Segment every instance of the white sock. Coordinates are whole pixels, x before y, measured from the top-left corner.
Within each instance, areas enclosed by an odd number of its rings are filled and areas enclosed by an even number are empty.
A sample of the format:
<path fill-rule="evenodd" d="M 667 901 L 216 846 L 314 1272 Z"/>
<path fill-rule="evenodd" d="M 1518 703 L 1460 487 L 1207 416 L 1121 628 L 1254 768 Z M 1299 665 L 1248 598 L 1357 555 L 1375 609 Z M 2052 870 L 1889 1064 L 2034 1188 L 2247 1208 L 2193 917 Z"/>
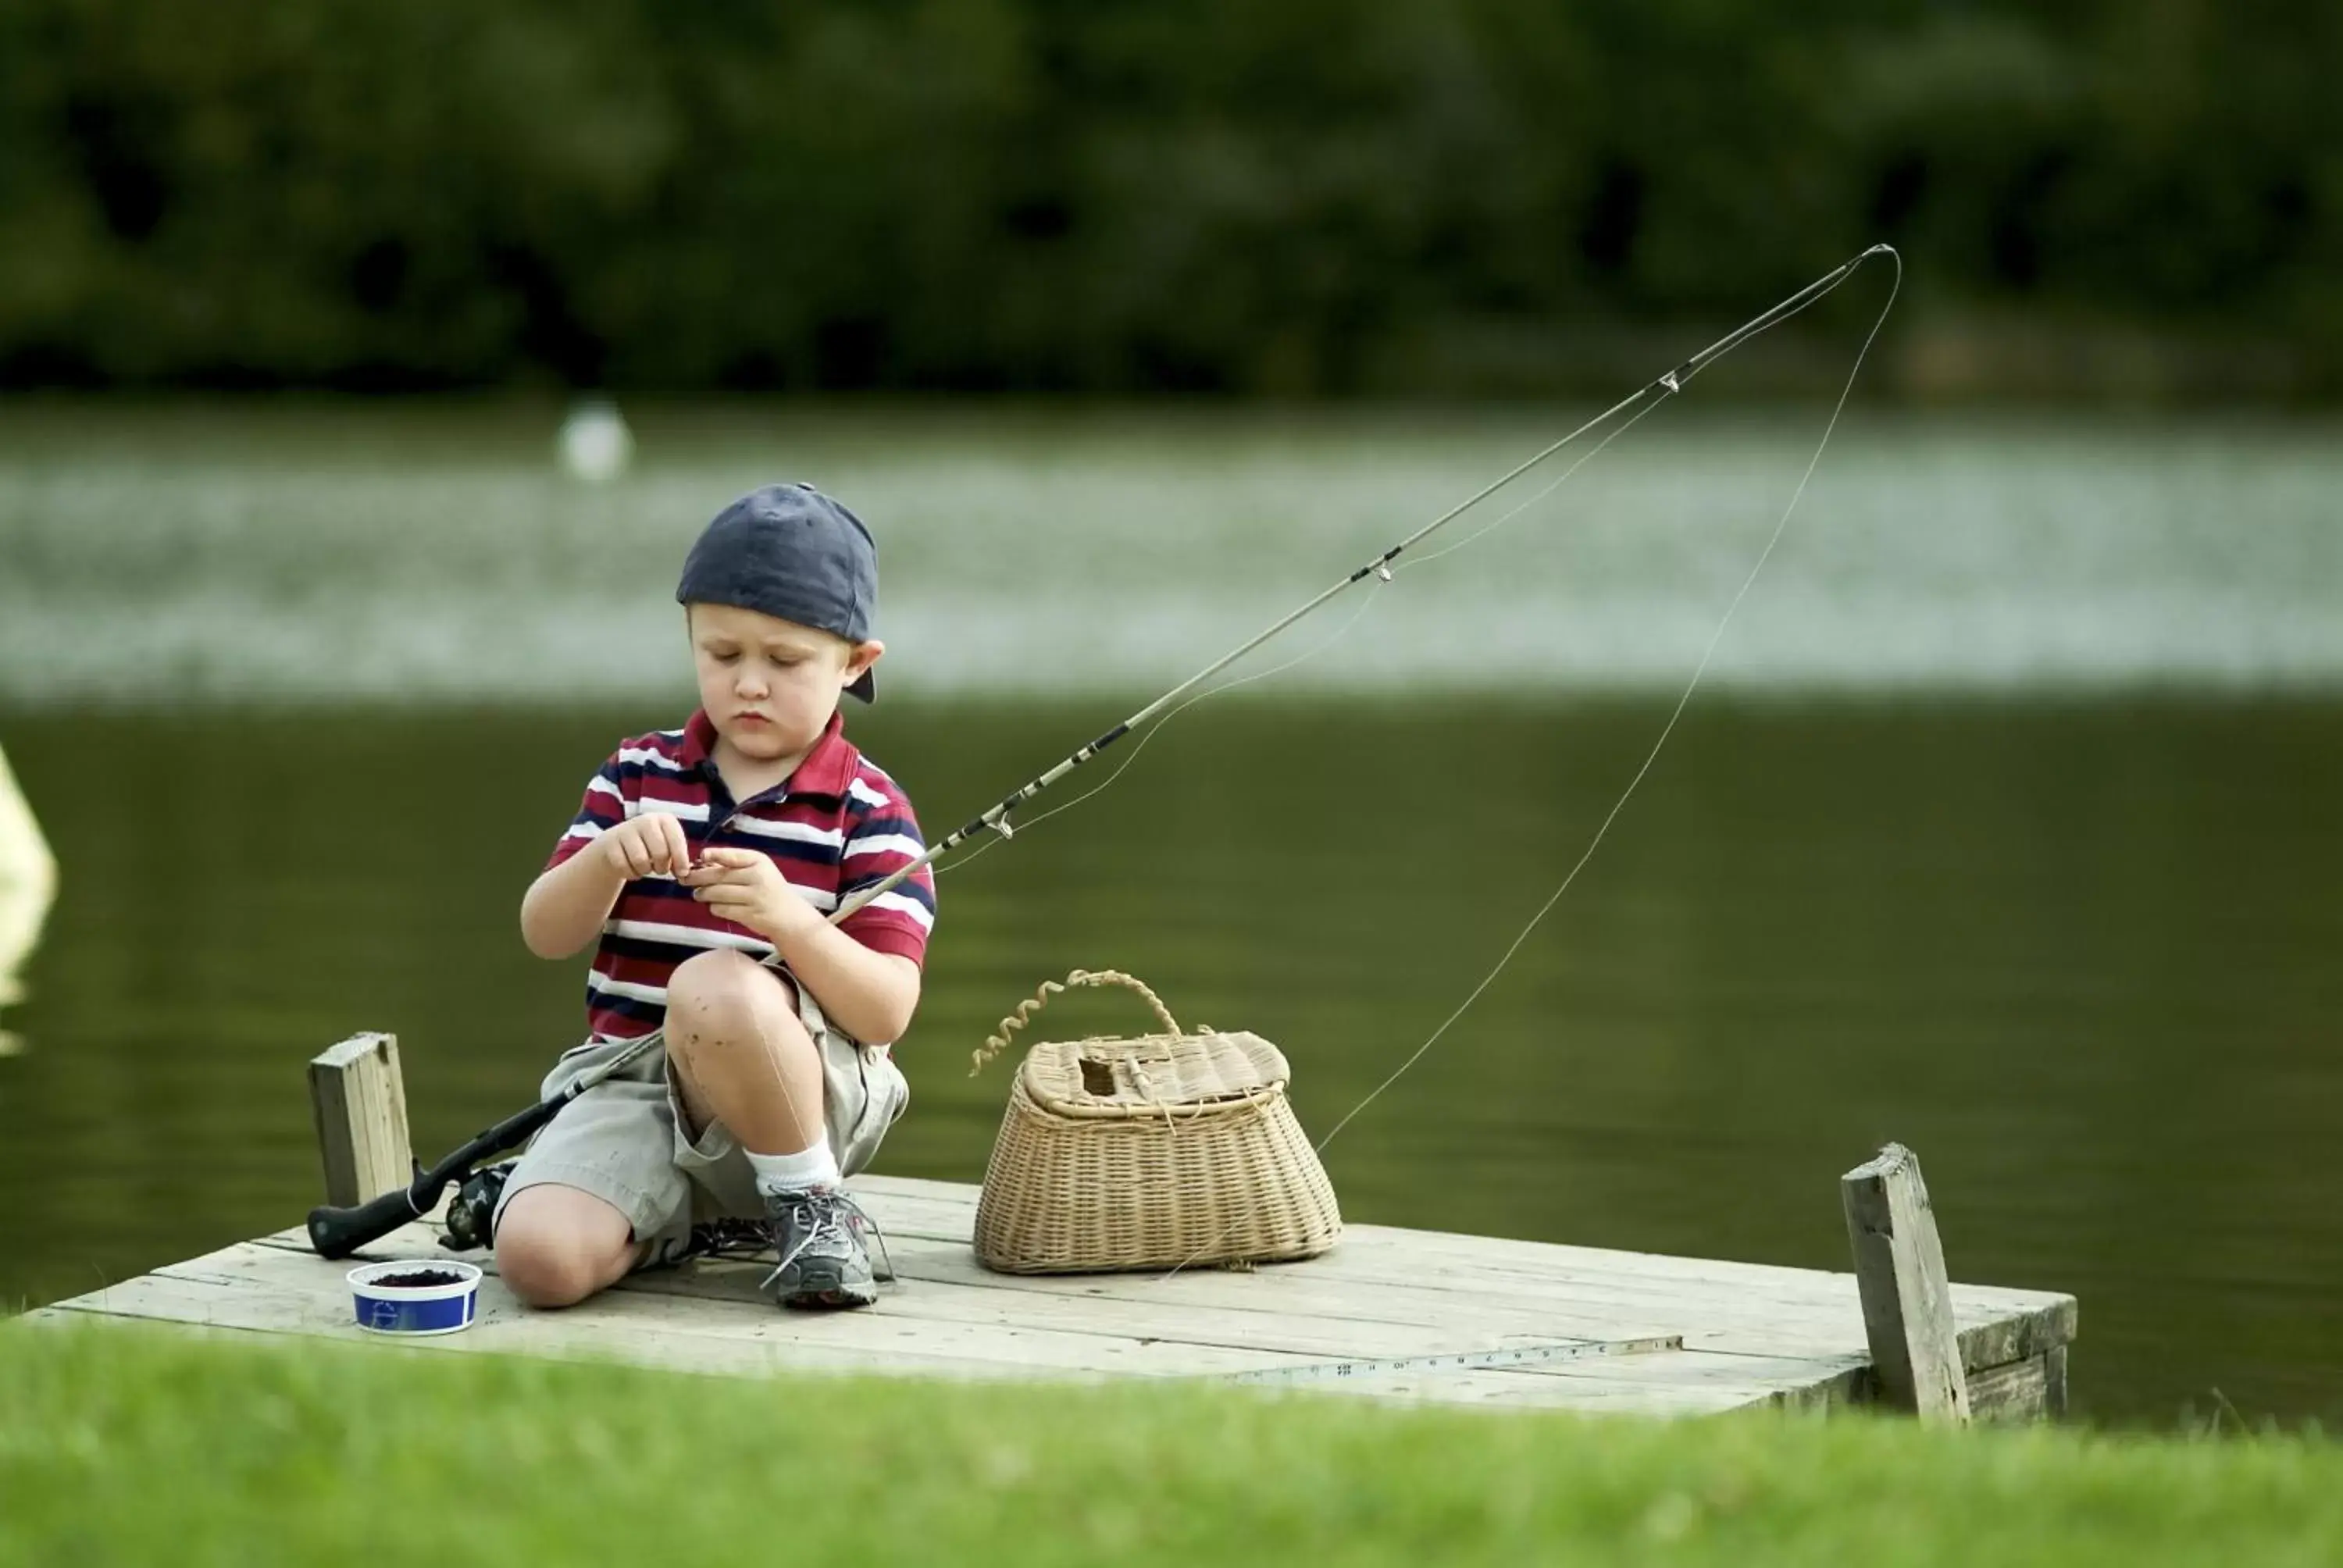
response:
<path fill-rule="evenodd" d="M 794 1153 L 767 1154 L 743 1151 L 755 1171 L 755 1186 L 760 1194 L 799 1191 L 813 1188 L 837 1186 L 842 1177 L 825 1134 L 808 1149 Z"/>

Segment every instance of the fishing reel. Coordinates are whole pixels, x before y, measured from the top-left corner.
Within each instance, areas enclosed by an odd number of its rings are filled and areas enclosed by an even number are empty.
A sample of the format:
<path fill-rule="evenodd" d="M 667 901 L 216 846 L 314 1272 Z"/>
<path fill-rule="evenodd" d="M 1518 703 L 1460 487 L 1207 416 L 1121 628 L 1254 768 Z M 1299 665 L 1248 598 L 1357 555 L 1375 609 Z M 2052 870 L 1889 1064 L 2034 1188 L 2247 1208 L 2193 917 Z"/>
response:
<path fill-rule="evenodd" d="M 440 1245 L 453 1251 L 468 1251 L 488 1247 L 493 1240 L 492 1223 L 497 1203 L 517 1161 L 478 1168 L 466 1177 L 447 1205 L 444 1215 L 447 1232 L 438 1238 Z"/>

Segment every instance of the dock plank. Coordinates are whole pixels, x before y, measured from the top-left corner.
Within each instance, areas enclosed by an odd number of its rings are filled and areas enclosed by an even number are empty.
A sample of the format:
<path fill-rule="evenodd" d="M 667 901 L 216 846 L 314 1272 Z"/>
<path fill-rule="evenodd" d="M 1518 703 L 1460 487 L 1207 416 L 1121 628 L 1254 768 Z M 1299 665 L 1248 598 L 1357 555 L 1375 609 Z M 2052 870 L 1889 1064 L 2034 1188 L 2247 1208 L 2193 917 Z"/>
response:
<path fill-rule="evenodd" d="M 1256 1295 L 1241 1302 L 1200 1302 L 1149 1292 L 1144 1279 L 1068 1289 L 1062 1282 L 1009 1284 L 974 1263 L 964 1246 L 920 1241 L 895 1242 L 897 1265 L 918 1290 L 885 1290 L 874 1312 L 925 1319 L 1061 1328 L 1191 1342 L 1282 1350 L 1325 1356 L 1400 1356 L 1449 1353 L 1567 1340 L 1644 1337 L 1624 1329 L 1618 1314 L 1452 1311 L 1421 1317 L 1392 1316 L 1355 1292 L 1322 1292 L 1305 1301 Z M 760 1302 L 756 1288 L 762 1266 L 731 1261 L 703 1261 L 686 1271 L 653 1271 L 631 1277 L 619 1288 L 655 1293 Z M 444 1253 L 418 1226 L 378 1250 L 381 1257 L 463 1257 L 494 1272 L 494 1261 L 480 1253 Z M 263 1244 L 305 1251 L 288 1233 Z"/>
<path fill-rule="evenodd" d="M 1851 1308 L 1835 1334 L 1817 1332 L 1813 1324 L 1750 1319 L 1758 1327 L 1719 1331 L 1715 1320 L 1728 1309 L 1715 1303 L 1646 1295 L 1630 1303 L 1573 1303 L 1558 1294 L 1530 1305 L 1463 1300 L 1449 1292 L 1407 1316 L 1394 1315 L 1391 1293 L 1306 1276 L 1316 1265 L 1244 1275 L 1187 1276 L 1161 1284 L 1147 1276 L 1001 1276 L 980 1269 L 964 1245 L 899 1239 L 892 1245 L 898 1267 L 917 1289 L 884 1292 L 879 1310 L 907 1315 L 1032 1326 L 1090 1324 L 1144 1337 L 1341 1355 L 1411 1355 L 1497 1348 L 1517 1343 L 1683 1333 L 1691 1350 L 1817 1361 L 1816 1376 L 1834 1376 L 1864 1349 L 1859 1314 Z M 682 1296 L 717 1295 L 754 1302 L 754 1271 L 734 1264 L 702 1264 L 687 1271 L 656 1271 L 631 1277 L 621 1289 Z M 417 1225 L 378 1249 L 382 1257 L 442 1256 L 426 1230 Z M 269 1244 L 307 1251 L 297 1231 L 269 1238 Z"/>
<path fill-rule="evenodd" d="M 1285 1392 L 1284 1397 L 1348 1396 L 1398 1402 L 1464 1405 L 1486 1409 L 1536 1409 L 1643 1415 L 1686 1416 L 1715 1414 L 1765 1402 L 1773 1392 L 1758 1382 L 1638 1382 L 1593 1377 L 1544 1389 L 1507 1370 L 1440 1372 L 1312 1385 Z"/>
<path fill-rule="evenodd" d="M 1074 1297 L 964 1283 L 920 1272 L 918 1292 L 884 1292 L 879 1305 L 855 1315 L 1034 1327 L 1163 1341 L 1169 1343 L 1281 1351 L 1306 1360 L 1424 1356 L 1544 1345 L 1580 1339 L 1632 1339 L 1652 1337 L 1623 1328 L 1616 1318 L 1588 1319 L 1584 1335 L 1560 1335 L 1520 1318 L 1493 1322 L 1469 1317 L 1427 1327 L 1355 1318 L 1322 1318 L 1257 1307 L 1237 1310 L 1108 1297 Z M 1865 1364 L 1862 1356 L 1849 1353 L 1813 1357 L 1749 1354 L 1711 1348 L 1681 1355 L 1644 1355 L 1506 1367 L 1505 1372 L 1648 1388 L 1672 1382 L 1716 1387 L 1736 1384 L 1742 1403 L 1759 1400 L 1786 1385 L 1844 1378 Z M 621 1289 L 739 1302 L 753 1311 L 770 1311 L 754 1287 L 762 1265 L 721 1261 L 679 1271 L 656 1271 L 633 1277 Z M 386 1256 L 455 1256 L 427 1246 L 386 1250 Z M 966 1264 L 985 1282 L 1001 1279 Z M 493 1273 L 493 1259 L 471 1258 Z"/>
<path fill-rule="evenodd" d="M 631 1362 L 679 1370 L 734 1374 L 788 1372 L 901 1373 L 970 1378 L 1212 1377 L 1267 1365 L 1309 1366 L 1310 1358 L 1213 1354 L 1212 1346 L 1097 1347 L 1098 1335 L 1062 1336 L 1054 1345 L 1036 1344 L 1037 1336 L 963 1336 L 948 1342 L 924 1333 L 907 1341 L 872 1331 L 873 1313 L 808 1318 L 737 1304 L 691 1302 L 618 1291 L 561 1313 L 530 1312 L 494 1281 L 484 1282 L 478 1320 L 467 1333 L 397 1342 L 420 1350 L 520 1353 Z M 98 1313 L 204 1329 L 304 1334 L 350 1341 L 375 1340 L 349 1321 L 347 1297 L 336 1278 L 320 1286 L 290 1251 L 244 1243 L 46 1308 L 31 1315 L 54 1321 Z M 1697 1355 L 1678 1373 L 1630 1363 L 1676 1358 L 1631 1357 L 1575 1365 L 1568 1383 L 1506 1371 L 1346 1379 L 1274 1388 L 1268 1392 L 1480 1405 L 1701 1413 L 1763 1402 L 1778 1392 L 1766 1367 L 1746 1372 L 1730 1356 Z M 842 1336 L 807 1332 L 826 1326 L 854 1331 Z"/>
<path fill-rule="evenodd" d="M 653 1310 L 639 1298 L 611 1297 L 578 1314 L 528 1314 L 507 1293 L 493 1302 L 484 1283 L 479 1320 L 466 1332 L 396 1342 L 398 1348 L 467 1353 L 527 1353 L 577 1360 L 618 1361 L 700 1372 L 915 1372 L 941 1376 L 1019 1376 L 1017 1369 L 985 1363 L 958 1363 L 944 1358 L 902 1357 L 817 1347 L 781 1347 L 736 1336 L 709 1337 Z M 150 1274 L 25 1314 L 32 1322 L 86 1321 L 94 1317 L 138 1319 L 176 1327 L 382 1342 L 313 1300 L 286 1301 L 243 1281 Z"/>
<path fill-rule="evenodd" d="M 884 1186 L 864 1194 L 866 1204 L 890 1231 L 893 1252 L 907 1279 L 994 1292 L 1001 1306 L 965 1308 L 1009 1321 L 1047 1311 L 1018 1298 L 1048 1297 L 1087 1302 L 1154 1302 L 1175 1314 L 1220 1311 L 1312 1317 L 1330 1327 L 1342 1322 L 1458 1327 L 1492 1338 L 1620 1337 L 1624 1324 L 1640 1331 L 1682 1333 L 1690 1348 L 1765 1355 L 1839 1358 L 1865 1353 L 1866 1346 L 1853 1276 L 1763 1265 L 1721 1267 L 1755 1278 L 1724 1282 L 1664 1268 L 1634 1273 L 1548 1271 L 1548 1278 L 1524 1277 L 1520 1270 L 1488 1271 L 1439 1262 L 1407 1263 L 1410 1243 L 1431 1233 L 1391 1230 L 1401 1261 L 1362 1267 L 1343 1249 L 1304 1264 L 1266 1266 L 1249 1273 L 1196 1270 L 1167 1280 L 1159 1275 L 1012 1276 L 983 1271 L 969 1253 L 964 1234 L 950 1241 L 903 1233 L 900 1195 Z M 1983 1368 L 2036 1354 L 2072 1336 L 2071 1297 L 1966 1286 L 1956 1303 L 1968 1360 Z M 698 1271 L 639 1274 L 628 1288 L 683 1294 L 723 1288 Z M 416 1256 L 436 1251 L 427 1231 L 418 1224 L 387 1241 L 379 1255 Z M 971 1211 L 973 1205 L 918 1191 L 928 1211 Z M 1179 1333 L 1181 1328 L 1126 1318 L 1135 1332 Z M 293 1229 L 267 1240 L 305 1250 L 306 1236 Z M 1544 1244 L 1499 1241 L 1498 1248 L 1517 1252 Z M 1477 1243 L 1481 1238 L 1432 1238 Z"/>
<path fill-rule="evenodd" d="M 890 1231 L 891 1251 L 906 1279 L 994 1292 L 999 1307 L 938 1306 L 940 1311 L 989 1312 L 1006 1322 L 1050 1311 L 1017 1298 L 1047 1297 L 1086 1302 L 1154 1303 L 1174 1317 L 1219 1311 L 1313 1318 L 1330 1328 L 1342 1322 L 1453 1329 L 1489 1338 L 1622 1338 L 1625 1331 L 1681 1333 L 1690 1347 L 1752 1354 L 1842 1357 L 1867 1352 L 1853 1276 L 1757 1265 L 1763 1278 L 1741 1288 L 1663 1271 L 1640 1276 L 1552 1271 L 1544 1278 L 1406 1261 L 1409 1241 L 1429 1233 L 1396 1231 L 1400 1261 L 1365 1265 L 1345 1256 L 1351 1238 L 1330 1257 L 1241 1273 L 1198 1270 L 1167 1280 L 1159 1275 L 1016 1276 L 993 1273 L 974 1263 L 963 1232 L 953 1241 L 902 1233 L 890 1193 L 867 1193 L 866 1204 Z M 2071 1338 L 2072 1298 L 1973 1288 L 1957 1301 L 1966 1352 L 1981 1368 L 2023 1358 Z M 684 1294 L 725 1288 L 702 1270 L 635 1275 L 629 1288 Z M 437 1252 L 427 1231 L 418 1224 L 388 1240 L 379 1256 L 415 1256 Z M 1134 1332 L 1179 1334 L 1182 1324 L 1124 1315 Z M 293 1229 L 267 1240 L 306 1250 L 306 1236 Z M 1241 1322 L 1223 1324 L 1236 1342 L 1245 1342 Z"/>
<path fill-rule="evenodd" d="M 344 1271 L 362 1259 L 460 1256 L 487 1269 L 478 1322 L 465 1333 L 416 1342 L 427 1348 L 622 1360 L 709 1372 L 839 1372 L 994 1378 L 1206 1378 L 1275 1371 L 1264 1394 L 1312 1393 L 1472 1406 L 1692 1414 L 1755 1404 L 1831 1406 L 1867 1394 L 1871 1370 L 1854 1276 L 1772 1265 L 1688 1259 L 1375 1226 L 1352 1226 L 1330 1256 L 1244 1271 L 1199 1269 L 1175 1274 L 1016 1276 L 982 1270 L 970 1248 L 977 1187 L 866 1174 L 851 1186 L 883 1229 L 900 1279 L 872 1309 L 848 1314 L 779 1313 L 754 1290 L 761 1267 L 726 1260 L 639 1274 L 582 1306 L 550 1313 L 524 1309 L 495 1277 L 492 1257 L 442 1252 L 432 1223 L 411 1223 L 343 1263 L 317 1259 L 297 1226 L 48 1308 L 44 1320 L 107 1315 L 212 1325 L 216 1329 L 373 1340 L 352 1323 Z M 1956 1285 L 1955 1310 L 1966 1361 L 1987 1368 L 2058 1353 L 2075 1331 L 2073 1298 L 2047 1292 Z M 1682 1336 L 1683 1350 L 1432 1372 L 1369 1368 L 1363 1375 L 1286 1382 L 1296 1368 L 1670 1334 Z"/>
<path fill-rule="evenodd" d="M 1641 1312 L 1655 1302 L 1674 1303 L 1681 1313 L 1768 1341 L 1735 1346 L 1754 1351 L 1797 1347 L 1820 1332 L 1831 1353 L 1868 1352 L 1854 1275 L 1778 1265 L 1616 1251 L 1552 1243 L 1353 1224 L 1333 1253 L 1303 1265 L 1267 1265 L 1242 1280 L 1281 1281 L 1292 1276 L 1370 1287 L 1379 1296 L 1398 1289 L 1523 1305 L 1534 1312 L 1572 1305 L 1645 1322 Z M 2076 1333 L 2077 1303 L 2070 1294 L 1958 1283 L 1953 1287 L 1955 1312 L 1966 1363 L 1980 1368 L 2013 1362 L 2067 1343 Z M 854 1185 L 875 1217 L 916 1234 L 964 1242 L 971 1233 L 976 1187 L 914 1179 L 864 1176 Z M 1711 1336 L 1674 1318 L 1652 1318 L 1653 1325 L 1705 1340 Z M 1135 1276 L 1176 1287 L 1194 1274 L 1162 1282 L 1160 1276 Z M 1191 1286 L 1191 1300 L 1212 1288 Z"/>
<path fill-rule="evenodd" d="M 639 1292 L 613 1292 L 559 1313 L 530 1312 L 498 1282 L 491 1292 L 484 1282 L 480 1320 L 463 1336 L 488 1340 L 524 1338 L 537 1325 L 598 1316 L 613 1302 L 630 1313 L 656 1312 L 662 1331 L 753 1342 L 783 1357 L 799 1348 L 1000 1364 L 1037 1372 L 1059 1372 L 1151 1376 L 1244 1372 L 1304 1363 L 1309 1357 L 1291 1352 L 1032 1326 L 937 1321 L 887 1312 L 887 1303 L 856 1313 L 780 1312 L 760 1299 L 728 1301 L 701 1295 L 652 1298 Z M 313 1324 L 332 1323 L 337 1334 L 351 1312 L 343 1268 L 275 1247 L 245 1241 L 156 1271 L 162 1277 L 251 1290 L 254 1293 L 299 1305 Z M 349 1322 L 349 1337 L 370 1337 Z"/>

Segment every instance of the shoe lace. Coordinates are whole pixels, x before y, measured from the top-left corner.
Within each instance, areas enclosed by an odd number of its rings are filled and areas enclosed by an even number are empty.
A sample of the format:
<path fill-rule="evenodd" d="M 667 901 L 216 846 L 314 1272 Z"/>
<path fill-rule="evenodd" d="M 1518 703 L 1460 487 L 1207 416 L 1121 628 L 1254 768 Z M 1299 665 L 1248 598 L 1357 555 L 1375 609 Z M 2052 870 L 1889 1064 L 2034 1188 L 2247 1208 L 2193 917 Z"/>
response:
<path fill-rule="evenodd" d="M 778 1255 L 777 1264 L 761 1283 L 769 1288 L 802 1252 L 827 1236 L 850 1242 L 857 1239 L 857 1230 L 867 1231 L 879 1246 L 883 1270 L 880 1279 L 891 1281 L 895 1276 L 883 1231 L 850 1195 L 839 1190 L 794 1195 L 785 1212 L 799 1233 L 794 1245 Z"/>
<path fill-rule="evenodd" d="M 834 1202 L 852 1225 L 867 1231 L 879 1247 L 881 1269 L 879 1278 L 891 1282 L 895 1277 L 891 1258 L 883 1231 L 876 1222 L 850 1194 L 840 1191 L 834 1195 Z"/>

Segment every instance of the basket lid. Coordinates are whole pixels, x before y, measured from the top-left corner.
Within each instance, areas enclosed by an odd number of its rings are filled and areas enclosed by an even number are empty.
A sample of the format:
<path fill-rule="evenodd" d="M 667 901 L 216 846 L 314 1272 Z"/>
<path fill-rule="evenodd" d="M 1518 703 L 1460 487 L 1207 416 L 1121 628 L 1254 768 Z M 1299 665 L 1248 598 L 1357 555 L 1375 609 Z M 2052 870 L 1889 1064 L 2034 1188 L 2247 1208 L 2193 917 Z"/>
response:
<path fill-rule="evenodd" d="M 1207 1113 L 1214 1108 L 1234 1107 L 1282 1093 L 1291 1074 L 1286 1060 L 1274 1045 L 1251 1032 L 1217 1032 L 1037 1042 L 1020 1069 L 1025 1091 L 1041 1106 L 1063 1115 L 1123 1118 Z"/>

